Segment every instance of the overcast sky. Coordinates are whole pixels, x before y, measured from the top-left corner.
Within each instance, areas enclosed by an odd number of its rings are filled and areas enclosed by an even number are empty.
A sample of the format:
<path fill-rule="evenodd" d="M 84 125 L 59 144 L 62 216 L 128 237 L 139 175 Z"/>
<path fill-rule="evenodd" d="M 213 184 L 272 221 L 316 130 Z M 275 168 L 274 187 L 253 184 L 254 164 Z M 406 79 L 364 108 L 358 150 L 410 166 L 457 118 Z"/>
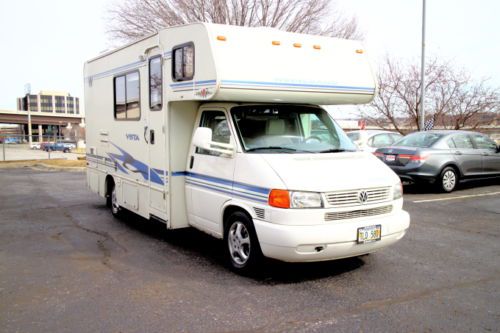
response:
<path fill-rule="evenodd" d="M 16 108 L 16 97 L 23 96 L 25 83 L 30 83 L 32 92 L 37 93 L 41 90 L 51 90 L 66 91 L 83 99 L 83 63 L 114 44 L 105 35 L 106 10 L 113 4 L 114 0 L 18 0 L 14 1 L 2 0 L 0 4 L 0 108 L 12 109 Z M 500 87 L 500 66 L 497 61 L 500 50 L 500 18 L 500 1 L 488 0 L 427 0 L 427 53 L 444 57 L 465 68 L 478 78 L 490 76 L 492 85 Z M 356 16 L 360 27 L 365 35 L 365 44 L 375 64 L 386 54 L 399 58 L 405 58 L 420 62 L 422 0 L 337 0 L 338 8 L 347 14 Z"/>

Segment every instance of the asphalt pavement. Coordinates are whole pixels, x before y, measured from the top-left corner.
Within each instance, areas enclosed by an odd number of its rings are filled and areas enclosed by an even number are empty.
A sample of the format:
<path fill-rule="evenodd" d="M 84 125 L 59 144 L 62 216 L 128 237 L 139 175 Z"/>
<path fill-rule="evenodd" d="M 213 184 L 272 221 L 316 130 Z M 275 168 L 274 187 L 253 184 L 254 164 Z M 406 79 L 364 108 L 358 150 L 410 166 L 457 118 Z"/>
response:
<path fill-rule="evenodd" d="M 491 181 L 469 183 L 450 194 L 429 193 L 426 189 L 405 187 L 405 209 L 409 211 L 412 219 L 409 233 L 398 243 L 377 253 L 362 257 L 322 263 L 288 264 L 269 261 L 258 276 L 252 278 L 237 276 L 225 267 L 221 242 L 194 230 L 166 231 L 164 226 L 127 214 L 121 219 L 113 218 L 101 198 L 89 191 L 85 184 L 85 174 L 81 172 L 54 172 L 24 169 L 0 169 L 0 332 L 354 332 L 500 332 L 500 183 Z"/>

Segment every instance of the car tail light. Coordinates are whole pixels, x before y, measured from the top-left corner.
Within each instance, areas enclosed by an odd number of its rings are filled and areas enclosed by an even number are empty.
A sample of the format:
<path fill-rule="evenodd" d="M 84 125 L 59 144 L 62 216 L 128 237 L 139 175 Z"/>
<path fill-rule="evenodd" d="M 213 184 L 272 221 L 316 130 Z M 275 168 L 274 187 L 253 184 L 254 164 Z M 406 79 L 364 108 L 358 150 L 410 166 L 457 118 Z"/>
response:
<path fill-rule="evenodd" d="M 407 159 L 411 161 L 415 161 L 420 162 L 425 161 L 428 157 L 430 155 L 418 155 L 400 154 L 399 157 L 401 159 Z"/>

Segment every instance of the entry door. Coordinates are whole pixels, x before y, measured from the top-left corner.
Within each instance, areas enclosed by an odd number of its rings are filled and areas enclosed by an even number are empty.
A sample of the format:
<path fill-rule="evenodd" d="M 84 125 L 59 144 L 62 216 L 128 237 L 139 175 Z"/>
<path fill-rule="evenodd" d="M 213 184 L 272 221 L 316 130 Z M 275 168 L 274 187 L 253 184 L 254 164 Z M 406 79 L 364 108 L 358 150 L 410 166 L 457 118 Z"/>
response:
<path fill-rule="evenodd" d="M 455 148 L 451 148 L 451 153 L 454 154 L 455 161 L 457 162 L 465 176 L 471 176 L 479 174 L 482 172 L 482 159 L 481 152 L 474 148 L 470 135 L 461 133 L 453 136 L 452 141 L 454 142 Z"/>
<path fill-rule="evenodd" d="M 232 198 L 232 186 L 234 174 L 235 162 L 235 158 L 217 152 L 209 151 L 199 148 L 191 147 L 187 168 L 186 183 L 188 210 L 190 221 L 195 226 L 210 233 L 220 234 L 222 230 L 220 223 L 221 219 L 221 213 L 224 203 Z M 221 109 L 211 108 L 202 111 L 198 119 L 198 127 L 207 127 L 212 129 L 212 141 L 223 143 L 230 143 L 235 142 L 234 135 L 230 129 L 228 115 L 225 110 Z"/>
<path fill-rule="evenodd" d="M 148 62 L 148 93 L 149 105 L 147 126 L 144 130 L 144 135 L 148 146 L 149 170 L 149 206 L 151 214 L 166 221 L 168 220 L 167 213 L 167 200 L 166 200 L 168 180 L 166 168 L 167 163 L 165 126 L 165 117 L 166 101 L 164 100 L 163 85 L 163 60 L 161 54 L 158 49 L 157 54 L 150 55 Z"/>
<path fill-rule="evenodd" d="M 497 150 L 497 146 L 495 142 L 488 137 L 484 135 L 480 134 L 473 134 L 473 136 L 476 147 L 480 152 L 482 156 L 482 170 L 485 175 L 492 175 L 500 173 L 500 154 Z"/>

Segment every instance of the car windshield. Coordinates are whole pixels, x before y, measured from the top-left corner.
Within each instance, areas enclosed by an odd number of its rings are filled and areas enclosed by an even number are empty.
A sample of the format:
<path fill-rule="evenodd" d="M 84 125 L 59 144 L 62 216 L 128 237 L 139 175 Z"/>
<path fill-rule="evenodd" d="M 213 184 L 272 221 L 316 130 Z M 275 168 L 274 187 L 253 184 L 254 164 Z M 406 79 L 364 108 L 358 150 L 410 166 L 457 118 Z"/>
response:
<path fill-rule="evenodd" d="M 397 146 L 418 147 L 425 148 L 430 147 L 440 139 L 443 135 L 443 134 L 427 132 L 418 132 L 409 134 L 393 144 L 393 146 Z"/>
<path fill-rule="evenodd" d="M 326 111 L 317 107 L 282 105 L 261 105 L 257 106 L 241 106 L 232 108 L 231 113 L 239 136 L 245 151 L 263 153 L 324 153 L 350 151 L 355 151 L 356 147 L 337 124 L 333 121 Z"/>

